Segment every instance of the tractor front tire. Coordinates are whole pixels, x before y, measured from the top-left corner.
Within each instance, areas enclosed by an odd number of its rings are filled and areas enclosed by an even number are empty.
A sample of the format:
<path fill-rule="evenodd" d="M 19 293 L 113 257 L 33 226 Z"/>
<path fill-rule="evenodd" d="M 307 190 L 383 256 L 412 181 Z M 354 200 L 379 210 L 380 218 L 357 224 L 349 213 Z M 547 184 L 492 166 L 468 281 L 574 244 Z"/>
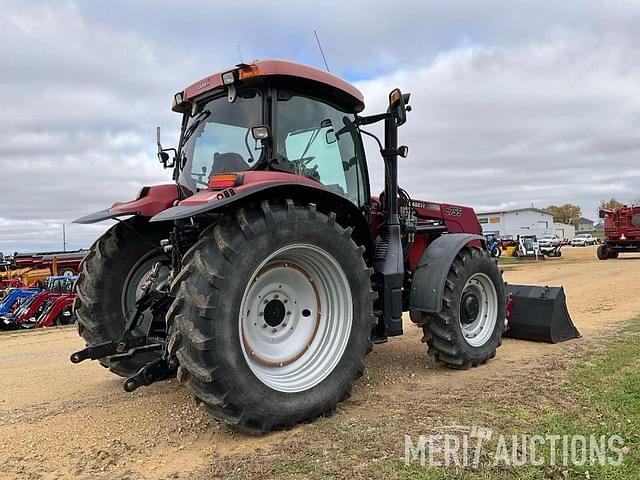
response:
<path fill-rule="evenodd" d="M 597 249 L 597 258 L 600 260 L 606 260 L 611 257 L 609 257 L 609 252 L 606 246 L 607 245 L 599 245 Z"/>
<path fill-rule="evenodd" d="M 159 241 L 168 234 L 166 227 L 152 224 L 135 217 L 116 224 L 98 238 L 81 264 L 79 274 L 75 286 L 76 296 L 73 309 L 79 332 L 88 346 L 119 339 L 124 331 L 126 315 L 135 308 L 135 291 L 156 261 L 168 262 L 168 258 L 159 246 Z M 127 377 L 136 373 L 140 368 L 161 355 L 157 352 L 146 352 L 124 361 L 110 361 L 106 358 L 100 359 L 100 363 L 119 376 Z"/>
<path fill-rule="evenodd" d="M 483 364 L 496 355 L 496 349 L 500 346 L 504 328 L 506 295 L 501 274 L 494 260 L 490 258 L 489 254 L 477 248 L 463 248 L 455 258 L 451 266 L 446 280 L 441 313 L 415 312 L 412 317 L 423 329 L 423 340 L 428 346 L 428 353 L 434 356 L 436 361 L 450 368 L 459 369 L 466 369 Z"/>
<path fill-rule="evenodd" d="M 376 320 L 373 314 L 374 293 L 371 288 L 371 269 L 367 268 L 363 256 L 364 248 L 355 244 L 351 237 L 352 229 L 339 226 L 333 213 L 326 215 L 316 210 L 315 205 L 299 206 L 288 200 L 279 204 L 265 201 L 253 207 L 239 208 L 234 215 L 226 215 L 205 232 L 185 256 L 182 270 L 171 286 L 177 297 L 167 315 L 169 326 L 176 331 L 169 343 L 179 362 L 178 379 L 187 383 L 196 401 L 203 404 L 209 413 L 243 432 L 258 434 L 312 420 L 335 412 L 336 404 L 350 395 L 354 382 L 363 372 L 363 359 L 372 347 L 370 333 Z"/>

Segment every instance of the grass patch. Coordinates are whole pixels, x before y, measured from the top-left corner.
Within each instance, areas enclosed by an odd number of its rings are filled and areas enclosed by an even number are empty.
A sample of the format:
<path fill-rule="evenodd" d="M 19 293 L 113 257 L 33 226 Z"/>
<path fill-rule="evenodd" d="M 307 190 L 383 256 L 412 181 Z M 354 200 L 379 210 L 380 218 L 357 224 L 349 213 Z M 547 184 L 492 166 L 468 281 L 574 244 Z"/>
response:
<path fill-rule="evenodd" d="M 536 398 L 524 404 L 496 406 L 500 410 L 495 422 L 501 427 L 494 427 L 494 435 L 483 449 L 482 463 L 479 468 L 447 467 L 427 468 L 414 461 L 407 466 L 402 459 L 384 462 L 384 477 L 430 480 L 452 479 L 456 480 L 547 479 L 606 479 L 636 480 L 640 478 L 640 317 L 635 317 L 620 334 L 600 351 L 588 356 L 569 372 L 568 382 L 558 388 L 551 397 L 536 404 Z M 505 434 L 510 458 L 512 454 L 511 435 L 560 435 L 555 450 L 556 464 L 549 465 L 552 452 L 548 442 L 536 449 L 537 455 L 545 460 L 545 466 L 514 466 L 500 462 L 496 467 L 493 462 L 499 434 Z M 624 443 L 622 465 L 591 463 L 587 460 L 584 465 L 574 464 L 570 457 L 567 466 L 562 463 L 562 438 L 565 434 L 570 440 L 574 436 L 583 436 L 588 440 L 587 444 L 595 445 L 594 458 L 598 455 L 599 447 L 605 446 L 604 457 L 615 461 L 619 452 L 606 443 L 612 435 L 618 435 Z M 606 436 L 605 444 L 600 444 L 600 436 Z M 622 448 L 622 443 L 614 442 L 613 447 Z M 578 464 L 583 456 L 577 454 Z"/>
<path fill-rule="evenodd" d="M 315 463 L 311 458 L 307 460 L 301 460 L 279 461 L 275 462 L 272 469 L 270 478 L 285 479 L 311 478 L 312 479 L 334 479 L 338 477 L 332 472 L 323 468 Z"/>

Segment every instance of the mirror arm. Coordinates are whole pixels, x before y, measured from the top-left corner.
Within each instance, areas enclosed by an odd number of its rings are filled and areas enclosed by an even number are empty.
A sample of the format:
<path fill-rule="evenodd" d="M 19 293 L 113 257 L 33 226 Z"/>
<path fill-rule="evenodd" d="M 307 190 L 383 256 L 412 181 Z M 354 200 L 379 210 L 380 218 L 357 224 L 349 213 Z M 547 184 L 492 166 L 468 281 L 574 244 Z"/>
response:
<path fill-rule="evenodd" d="M 389 112 L 385 112 L 385 113 L 369 115 L 370 116 L 357 116 L 357 125 L 368 125 L 389 118 L 392 114 Z"/>

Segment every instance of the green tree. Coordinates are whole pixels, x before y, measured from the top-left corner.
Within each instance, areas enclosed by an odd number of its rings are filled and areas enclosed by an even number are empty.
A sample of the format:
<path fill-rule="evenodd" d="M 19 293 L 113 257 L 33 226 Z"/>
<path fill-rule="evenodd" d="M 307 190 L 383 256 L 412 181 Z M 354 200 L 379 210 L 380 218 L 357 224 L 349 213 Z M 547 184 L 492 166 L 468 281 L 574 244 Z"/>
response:
<path fill-rule="evenodd" d="M 623 204 L 623 203 L 612 197 L 608 200 L 601 200 L 598 210 L 603 209 L 607 209 L 614 210 L 624 205 Z"/>
<path fill-rule="evenodd" d="M 581 209 L 579 206 L 568 203 L 559 206 L 555 205 L 546 206 L 546 210 L 553 215 L 554 222 L 577 225 L 578 222 L 581 215 Z"/>

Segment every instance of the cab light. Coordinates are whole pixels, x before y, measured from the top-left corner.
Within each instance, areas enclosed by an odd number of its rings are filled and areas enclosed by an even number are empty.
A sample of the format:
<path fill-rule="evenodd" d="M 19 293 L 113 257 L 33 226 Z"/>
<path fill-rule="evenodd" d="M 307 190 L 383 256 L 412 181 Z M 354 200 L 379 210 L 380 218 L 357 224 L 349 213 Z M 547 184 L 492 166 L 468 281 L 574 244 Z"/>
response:
<path fill-rule="evenodd" d="M 396 89 L 394 89 L 390 94 L 389 99 L 390 97 L 390 104 L 394 104 L 400 100 L 400 94 L 401 96 L 400 90 Z"/>
<path fill-rule="evenodd" d="M 238 70 L 240 80 L 244 80 L 248 78 L 261 75 L 260 69 L 254 63 L 249 65 L 244 65 Z"/>
<path fill-rule="evenodd" d="M 222 74 L 222 80 L 224 85 L 228 85 L 233 84 L 235 80 L 234 74 L 233 70 L 228 72 Z"/>
<path fill-rule="evenodd" d="M 228 188 L 235 187 L 242 185 L 243 177 L 241 174 L 217 174 L 219 175 L 214 175 L 209 179 L 208 184 L 209 188 L 214 189 L 224 189 Z"/>

